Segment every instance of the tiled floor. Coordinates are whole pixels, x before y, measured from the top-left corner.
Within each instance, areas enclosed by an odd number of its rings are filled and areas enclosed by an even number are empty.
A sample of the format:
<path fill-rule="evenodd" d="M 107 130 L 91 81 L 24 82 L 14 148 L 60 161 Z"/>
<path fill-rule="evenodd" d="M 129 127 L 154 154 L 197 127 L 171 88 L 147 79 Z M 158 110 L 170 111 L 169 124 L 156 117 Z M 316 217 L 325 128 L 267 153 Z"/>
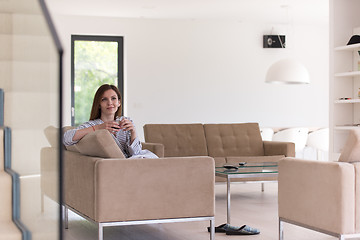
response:
<path fill-rule="evenodd" d="M 236 183 L 232 185 L 232 225 L 240 226 L 246 224 L 260 229 L 260 235 L 252 236 L 228 236 L 223 233 L 216 233 L 215 239 L 219 239 L 274 240 L 278 240 L 277 193 L 277 183 L 269 183 L 265 184 L 265 192 L 261 192 L 261 186 L 257 183 L 250 183 L 244 184 L 240 183 Z M 209 239 L 209 234 L 206 229 L 210 222 L 187 222 L 185 223 L 174 223 L 132 226 L 110 227 L 104 229 L 104 240 L 188 240 L 202 240 Z M 69 217 L 69 229 L 64 231 L 65 240 L 93 240 L 97 239 L 97 226 L 70 212 Z M 336 238 L 299 227 L 284 223 L 284 235 L 286 240 L 335 240 Z M 216 194 L 216 226 L 226 222 L 226 184 L 218 184 L 215 186 Z"/>

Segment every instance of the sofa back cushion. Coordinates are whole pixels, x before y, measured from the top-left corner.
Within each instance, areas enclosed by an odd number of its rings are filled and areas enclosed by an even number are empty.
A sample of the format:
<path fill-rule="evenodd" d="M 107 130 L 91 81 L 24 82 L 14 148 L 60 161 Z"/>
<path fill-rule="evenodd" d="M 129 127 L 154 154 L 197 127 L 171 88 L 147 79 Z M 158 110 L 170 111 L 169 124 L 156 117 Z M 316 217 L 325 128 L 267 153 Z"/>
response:
<path fill-rule="evenodd" d="M 355 129 L 350 131 L 349 136 L 345 145 L 339 158 L 339 161 L 344 162 L 360 162 L 360 129 Z"/>
<path fill-rule="evenodd" d="M 232 156 L 264 156 L 264 149 L 259 127 L 257 123 L 240 123 L 238 124 L 204 124 L 204 127 L 208 150 L 209 156 L 213 157 Z"/>
<path fill-rule="evenodd" d="M 208 156 L 204 130 L 202 124 L 145 124 L 144 127 L 144 133 L 145 141 L 151 143 L 160 143 L 164 145 L 164 156 L 167 157 L 197 156 Z"/>
<path fill-rule="evenodd" d="M 75 146 L 76 148 L 81 154 L 95 157 L 110 158 L 119 158 L 124 159 L 125 157 L 121 150 L 108 130 L 102 129 L 89 133 L 82 138 Z"/>
<path fill-rule="evenodd" d="M 45 128 L 44 131 L 45 136 L 49 143 L 51 147 L 56 148 L 60 147 L 58 146 L 59 142 L 60 138 L 59 139 L 59 134 L 63 134 L 68 130 L 75 128 L 71 126 L 66 126 L 62 128 L 62 132 L 59 131 L 59 128 L 57 128 L 53 126 L 49 126 Z M 68 146 L 66 147 L 63 145 L 62 145 L 64 150 L 66 149 L 70 151 L 79 152 L 76 147 L 75 145 Z"/>
<path fill-rule="evenodd" d="M 51 147 L 58 147 L 59 135 L 59 128 L 57 128 L 53 126 L 49 126 L 44 129 L 44 133 Z"/>

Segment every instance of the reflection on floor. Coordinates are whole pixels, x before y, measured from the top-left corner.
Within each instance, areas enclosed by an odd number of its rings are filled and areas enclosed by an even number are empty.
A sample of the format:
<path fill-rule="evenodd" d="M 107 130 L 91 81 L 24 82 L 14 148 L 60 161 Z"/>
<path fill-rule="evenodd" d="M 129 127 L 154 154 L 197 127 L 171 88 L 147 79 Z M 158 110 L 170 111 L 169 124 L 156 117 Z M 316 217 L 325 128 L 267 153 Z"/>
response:
<path fill-rule="evenodd" d="M 271 240 L 278 240 L 277 193 L 277 183 L 269 183 L 265 184 L 265 192 L 261 192 L 261 186 L 257 183 L 249 183 L 245 184 L 239 183 L 231 184 L 232 198 L 232 202 L 231 221 L 232 225 L 240 226 L 246 224 L 261 229 L 260 235 L 250 236 L 228 236 L 223 233 L 216 233 L 215 239 L 235 239 L 258 240 L 262 239 Z M 187 223 L 174 223 L 145 225 L 112 227 L 104 228 L 104 240 L 197 240 L 204 240 L 209 239 L 209 234 L 206 229 L 210 222 L 191 222 Z M 69 229 L 64 230 L 65 240 L 97 240 L 97 226 L 70 212 L 69 215 Z M 335 240 L 336 238 L 309 230 L 284 223 L 285 240 Z M 216 226 L 226 222 L 226 184 L 216 184 L 215 188 L 216 192 Z"/>

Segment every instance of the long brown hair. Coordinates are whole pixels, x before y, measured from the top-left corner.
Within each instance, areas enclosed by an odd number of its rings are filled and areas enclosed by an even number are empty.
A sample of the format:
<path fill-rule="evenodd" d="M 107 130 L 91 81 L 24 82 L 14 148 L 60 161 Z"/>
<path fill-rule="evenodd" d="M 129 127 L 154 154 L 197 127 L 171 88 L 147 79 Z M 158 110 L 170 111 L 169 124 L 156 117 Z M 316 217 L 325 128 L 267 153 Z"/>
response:
<path fill-rule="evenodd" d="M 94 98 L 90 115 L 90 120 L 92 120 L 99 119 L 101 116 L 101 112 L 100 105 L 101 99 L 105 91 L 110 90 L 114 90 L 116 93 L 120 102 L 120 105 L 118 109 L 115 114 L 114 119 L 115 120 L 118 115 L 120 117 L 122 113 L 122 99 L 121 94 L 117 87 L 113 85 L 105 84 L 103 84 L 103 85 L 99 87 L 95 94 Z"/>

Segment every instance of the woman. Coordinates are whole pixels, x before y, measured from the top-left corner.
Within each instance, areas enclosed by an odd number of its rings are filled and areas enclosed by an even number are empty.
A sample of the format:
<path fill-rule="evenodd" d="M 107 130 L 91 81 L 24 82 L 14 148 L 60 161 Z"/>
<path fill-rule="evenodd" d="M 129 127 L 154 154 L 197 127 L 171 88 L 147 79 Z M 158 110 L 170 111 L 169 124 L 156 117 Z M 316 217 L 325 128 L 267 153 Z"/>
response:
<path fill-rule="evenodd" d="M 80 140 L 87 134 L 97 130 L 106 129 L 111 133 L 117 144 L 127 158 L 158 158 L 155 154 L 147 150 L 142 150 L 142 145 L 137 135 L 135 127 L 131 119 L 121 116 L 122 109 L 121 102 L 121 96 L 120 92 L 116 86 L 107 84 L 101 85 L 95 94 L 92 107 L 89 121 L 84 123 L 75 129 L 72 129 L 65 132 L 63 142 L 65 146 L 76 144 Z"/>

